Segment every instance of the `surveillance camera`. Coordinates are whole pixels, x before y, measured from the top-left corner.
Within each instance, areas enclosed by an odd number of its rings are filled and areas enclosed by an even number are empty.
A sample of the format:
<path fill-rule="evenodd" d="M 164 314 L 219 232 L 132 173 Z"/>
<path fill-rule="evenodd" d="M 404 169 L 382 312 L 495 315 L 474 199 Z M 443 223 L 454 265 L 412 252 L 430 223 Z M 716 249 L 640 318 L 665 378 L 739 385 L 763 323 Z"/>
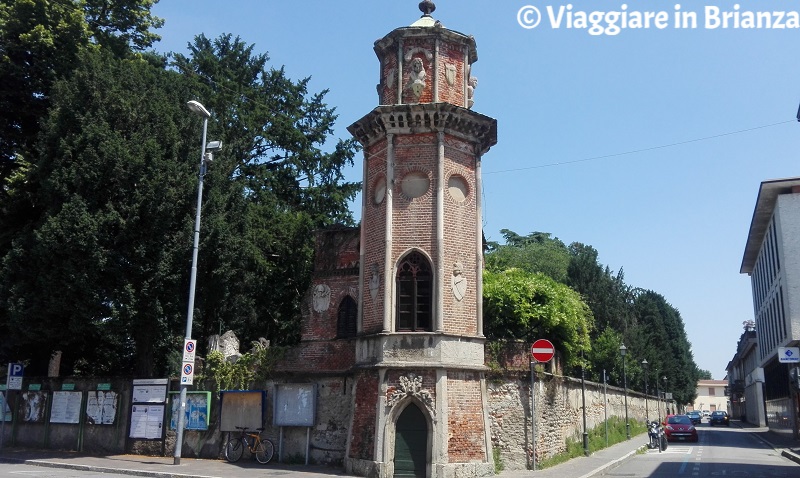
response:
<path fill-rule="evenodd" d="M 222 142 L 220 141 L 211 141 L 206 144 L 206 152 L 216 152 L 221 150 L 222 148 Z"/>

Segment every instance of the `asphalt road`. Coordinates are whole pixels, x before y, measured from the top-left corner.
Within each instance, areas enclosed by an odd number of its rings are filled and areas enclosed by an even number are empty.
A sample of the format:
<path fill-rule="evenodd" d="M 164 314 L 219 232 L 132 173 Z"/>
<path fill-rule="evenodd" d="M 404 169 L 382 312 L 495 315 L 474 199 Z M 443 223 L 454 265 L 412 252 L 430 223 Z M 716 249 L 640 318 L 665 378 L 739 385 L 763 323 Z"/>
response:
<path fill-rule="evenodd" d="M 785 458 L 758 438 L 751 430 L 735 427 L 710 427 L 706 422 L 698 427 L 699 443 L 671 442 L 666 452 L 660 453 L 656 450 L 650 451 L 624 463 L 617 468 L 608 472 L 605 476 L 614 477 L 639 478 L 666 478 L 685 477 L 689 478 L 720 477 L 755 478 L 793 478 L 800 477 L 800 465 Z"/>
<path fill-rule="evenodd" d="M 130 475 L 106 473 L 100 473 L 77 470 L 54 468 L 21 464 L 8 464 L 0 463 L 0 477 L 7 478 L 91 478 L 95 477 L 112 478 L 130 478 Z"/>

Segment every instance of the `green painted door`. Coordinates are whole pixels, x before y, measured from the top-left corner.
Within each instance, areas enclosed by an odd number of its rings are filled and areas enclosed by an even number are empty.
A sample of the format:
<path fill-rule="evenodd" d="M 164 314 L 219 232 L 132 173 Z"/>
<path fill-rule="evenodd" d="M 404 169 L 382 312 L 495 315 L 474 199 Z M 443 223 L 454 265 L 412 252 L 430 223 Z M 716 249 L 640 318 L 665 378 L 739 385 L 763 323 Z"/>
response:
<path fill-rule="evenodd" d="M 415 404 L 409 404 L 400 415 L 397 421 L 396 428 L 394 477 L 426 477 L 427 453 L 428 445 L 427 440 L 428 434 L 427 423 L 421 410 Z"/>

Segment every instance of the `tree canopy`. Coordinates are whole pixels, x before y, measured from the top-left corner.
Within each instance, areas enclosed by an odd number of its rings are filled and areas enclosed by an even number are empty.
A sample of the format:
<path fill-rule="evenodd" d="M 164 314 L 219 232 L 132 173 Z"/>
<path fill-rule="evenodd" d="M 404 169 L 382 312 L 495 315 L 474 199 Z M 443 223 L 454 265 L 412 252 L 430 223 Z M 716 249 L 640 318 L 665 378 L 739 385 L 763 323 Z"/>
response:
<path fill-rule="evenodd" d="M 0 149 L 17 167 L 4 178 L 0 230 L 0 357 L 30 361 L 31 373 L 44 373 L 51 352 L 62 351 L 62 373 L 135 373 L 141 377 L 166 374 L 170 352 L 178 352 L 184 335 L 201 146 L 202 121 L 184 106 L 191 98 L 201 101 L 212 114 L 208 122 L 208 140 L 222 140 L 223 148 L 206 171 L 193 335 L 203 347 L 208 336 L 233 328 L 243 342 L 263 337 L 281 345 L 298 339 L 300 298 L 310 283 L 314 230 L 334 223 L 353 224 L 347 205 L 360 186 L 343 180 L 342 167 L 352 163 L 356 148 L 354 141 L 329 142 L 336 115 L 325 103 L 325 92 L 309 92 L 308 79 L 291 80 L 282 69 L 268 67 L 268 56 L 229 34 L 210 41 L 201 34 L 191 43 L 188 55 L 174 54 L 172 63 L 151 53 L 136 54 L 158 38 L 149 31 L 161 23 L 149 14 L 150 0 L 65 2 L 10 2 L 2 0 L 3 35 L 21 43 L 22 31 L 41 30 L 55 38 L 73 32 L 73 41 L 52 41 L 52 59 L 69 58 L 69 68 L 25 72 L 45 85 L 23 97 L 37 104 L 35 133 L 26 131 L 24 141 L 5 136 Z M 34 17 L 31 8 L 70 18 L 71 29 L 56 20 L 12 32 L 5 26 Z M 30 103 L 8 103 L 9 118 L 24 118 Z M 21 63 L 6 62 L 2 79 L 13 79 Z"/>
<path fill-rule="evenodd" d="M 590 311 L 593 327 L 586 328 L 589 340 L 585 345 L 587 378 L 602 382 L 604 370 L 610 383 L 622 386 L 626 376 L 629 387 L 642 391 L 654 388 L 656 379 L 667 377 L 667 387 L 679 403 L 689 403 L 693 401 L 700 372 L 695 364 L 680 313 L 656 292 L 637 289 L 625 283 L 622 270 L 616 273 L 599 262 L 597 249 L 577 242 L 566 246 L 548 233 L 536 232 L 524 237 L 508 230 L 502 230 L 507 244 L 491 243 L 486 260 L 484 295 L 484 320 L 487 338 L 531 340 L 540 337 L 530 335 L 539 323 L 529 318 L 544 310 L 540 304 L 542 299 L 529 284 L 542 282 L 545 274 L 550 282 L 561 282 L 569 292 L 546 300 L 565 300 L 567 304 L 574 304 L 573 295 Z M 577 346 L 567 341 L 576 340 L 548 331 L 549 336 L 558 337 L 554 344 L 557 349 L 575 350 Z M 625 374 L 620 348 L 623 343 L 626 347 Z M 542 273 L 537 276 L 523 276 L 520 270 Z M 578 372 L 574 368 L 566 372 Z"/>

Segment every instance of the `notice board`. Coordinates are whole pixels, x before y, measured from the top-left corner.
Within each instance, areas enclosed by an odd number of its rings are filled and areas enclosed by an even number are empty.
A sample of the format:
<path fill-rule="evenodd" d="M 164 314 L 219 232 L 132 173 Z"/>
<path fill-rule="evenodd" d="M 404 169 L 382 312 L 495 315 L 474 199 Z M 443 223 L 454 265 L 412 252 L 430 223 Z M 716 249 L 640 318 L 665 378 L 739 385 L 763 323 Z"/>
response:
<path fill-rule="evenodd" d="M 238 431 L 235 427 L 245 427 L 251 430 L 255 430 L 264 426 L 264 413 L 266 401 L 266 392 L 257 390 L 238 390 L 234 391 L 222 391 L 220 401 L 220 431 L 225 432 L 234 432 Z"/>
<path fill-rule="evenodd" d="M 211 392 L 207 391 L 187 391 L 185 411 L 184 426 L 184 430 L 207 430 L 209 425 L 209 415 L 211 399 Z M 170 392 L 170 428 L 176 431 L 179 419 L 180 405 L 180 392 Z"/>
<path fill-rule="evenodd" d="M 80 416 L 83 392 L 77 391 L 55 391 L 53 394 L 50 417 L 50 423 L 55 423 L 78 424 L 80 420 Z"/>
<path fill-rule="evenodd" d="M 316 399 L 316 384 L 306 383 L 299 384 L 276 384 L 274 395 L 274 411 L 273 424 L 276 426 L 301 426 L 310 427 L 314 425 L 315 421 Z"/>

